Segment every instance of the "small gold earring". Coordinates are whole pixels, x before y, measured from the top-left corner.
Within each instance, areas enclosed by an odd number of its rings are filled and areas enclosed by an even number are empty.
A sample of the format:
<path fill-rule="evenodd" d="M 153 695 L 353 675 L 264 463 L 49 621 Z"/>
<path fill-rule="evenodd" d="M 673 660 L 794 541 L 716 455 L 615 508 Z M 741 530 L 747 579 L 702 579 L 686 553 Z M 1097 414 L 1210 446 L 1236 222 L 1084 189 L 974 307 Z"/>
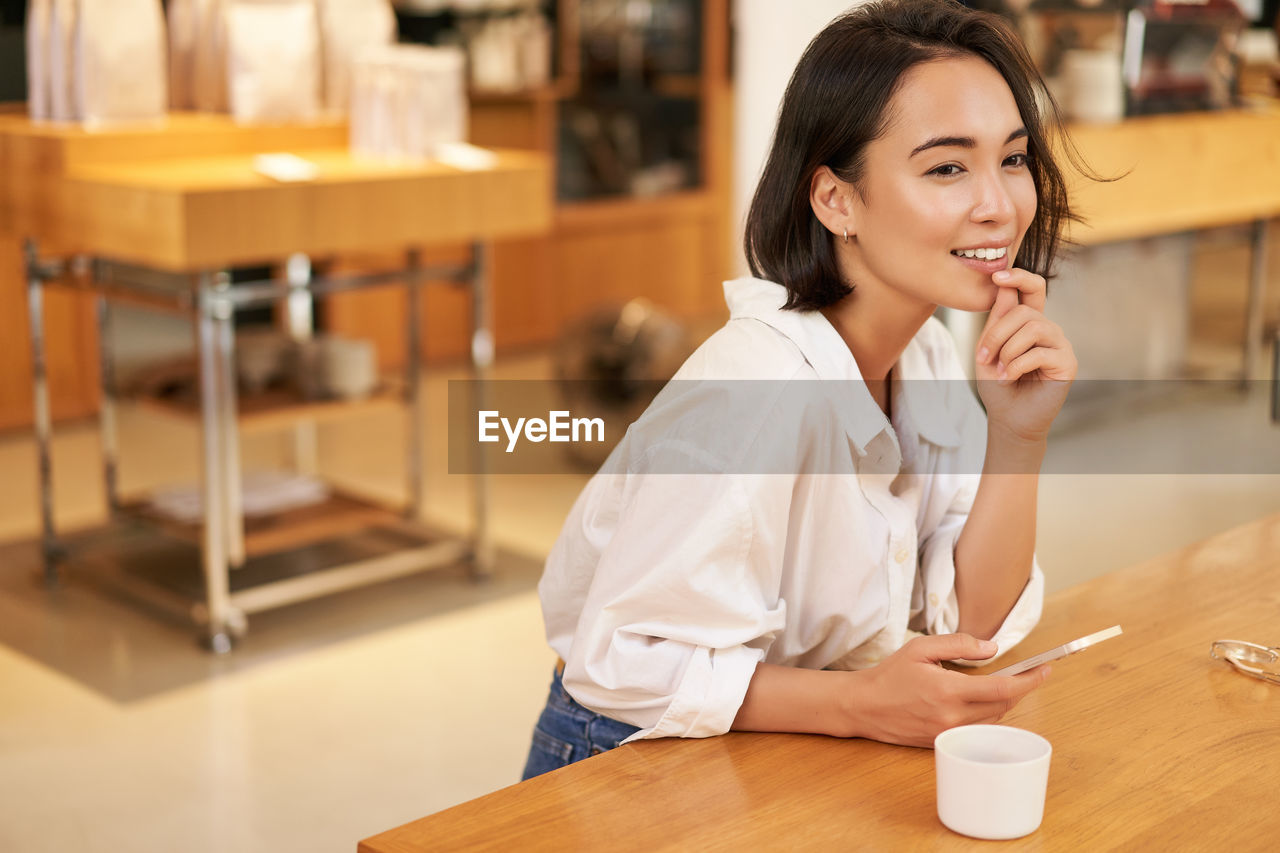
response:
<path fill-rule="evenodd" d="M 846 244 L 849 238 L 847 227 L 843 228 L 843 239 Z"/>

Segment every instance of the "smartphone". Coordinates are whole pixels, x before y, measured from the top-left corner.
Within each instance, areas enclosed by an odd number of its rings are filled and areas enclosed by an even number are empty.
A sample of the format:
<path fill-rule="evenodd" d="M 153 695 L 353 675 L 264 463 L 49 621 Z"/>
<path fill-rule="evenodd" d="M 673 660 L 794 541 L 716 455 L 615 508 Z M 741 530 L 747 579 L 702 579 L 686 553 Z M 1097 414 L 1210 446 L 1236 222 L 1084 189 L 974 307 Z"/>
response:
<path fill-rule="evenodd" d="M 1103 641 L 1122 634 L 1121 626 L 1116 625 L 1059 646 L 1037 655 L 1023 660 L 990 674 L 1001 676 L 1013 676 L 1045 663 L 1073 654 Z"/>

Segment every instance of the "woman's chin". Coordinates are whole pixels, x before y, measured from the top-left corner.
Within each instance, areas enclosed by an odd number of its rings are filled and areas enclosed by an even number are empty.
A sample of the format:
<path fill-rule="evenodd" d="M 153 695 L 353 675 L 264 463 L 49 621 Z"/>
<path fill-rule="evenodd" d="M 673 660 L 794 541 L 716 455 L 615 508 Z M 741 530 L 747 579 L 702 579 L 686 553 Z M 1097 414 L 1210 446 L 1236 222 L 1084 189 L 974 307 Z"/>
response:
<path fill-rule="evenodd" d="M 996 295 L 999 288 L 993 284 L 985 287 L 972 289 L 962 293 L 958 293 L 953 297 L 939 304 L 949 309 L 977 313 L 986 313 L 993 307 Z"/>

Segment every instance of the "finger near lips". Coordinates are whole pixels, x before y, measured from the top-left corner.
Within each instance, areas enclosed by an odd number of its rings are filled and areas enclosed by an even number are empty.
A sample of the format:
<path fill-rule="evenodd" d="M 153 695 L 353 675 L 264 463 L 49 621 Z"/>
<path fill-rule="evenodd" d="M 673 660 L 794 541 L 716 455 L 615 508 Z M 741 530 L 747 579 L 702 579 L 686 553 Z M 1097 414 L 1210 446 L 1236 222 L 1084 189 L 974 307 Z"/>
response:
<path fill-rule="evenodd" d="M 992 281 L 1002 288 L 1015 290 L 1019 295 L 1017 301 L 1041 311 L 1045 308 L 1047 285 L 1046 280 L 1041 276 L 1024 269 L 1013 268 L 992 274 Z"/>
<path fill-rule="evenodd" d="M 1019 293 L 1016 288 L 1005 286 L 998 286 L 996 296 L 988 316 L 988 325 L 997 322 L 1019 306 Z"/>

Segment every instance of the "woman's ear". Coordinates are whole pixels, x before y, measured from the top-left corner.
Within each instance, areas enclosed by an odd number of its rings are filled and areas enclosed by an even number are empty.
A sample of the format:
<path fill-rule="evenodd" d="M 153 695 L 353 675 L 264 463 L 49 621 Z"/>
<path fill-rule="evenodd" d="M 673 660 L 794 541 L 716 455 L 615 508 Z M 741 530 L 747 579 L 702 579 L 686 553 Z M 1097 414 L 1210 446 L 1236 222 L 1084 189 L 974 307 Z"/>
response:
<path fill-rule="evenodd" d="M 838 237 L 850 237 L 856 235 L 856 227 L 850 186 L 837 178 L 828 166 L 821 166 L 813 175 L 810 188 L 810 204 L 815 215 L 828 231 Z"/>

